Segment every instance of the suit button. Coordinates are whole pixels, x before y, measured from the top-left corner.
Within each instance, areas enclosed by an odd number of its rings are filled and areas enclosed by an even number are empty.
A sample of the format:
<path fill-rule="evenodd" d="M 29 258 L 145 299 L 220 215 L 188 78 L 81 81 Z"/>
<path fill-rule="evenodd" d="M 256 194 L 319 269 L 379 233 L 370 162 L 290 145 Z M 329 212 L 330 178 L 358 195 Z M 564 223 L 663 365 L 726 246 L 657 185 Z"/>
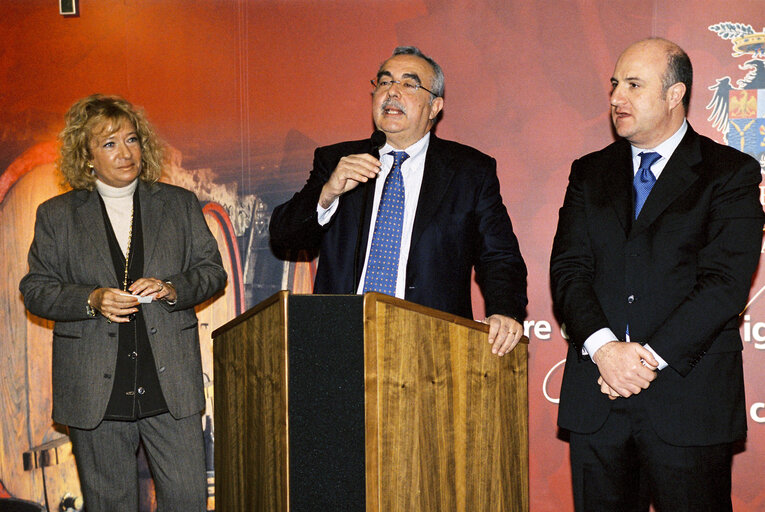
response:
<path fill-rule="evenodd" d="M 134 360 L 136 359 L 138 355 L 137 352 L 134 351 L 129 354 L 129 358 L 132 360 Z"/>
<path fill-rule="evenodd" d="M 632 304 L 635 300 L 635 296 L 634 295 L 630 295 L 627 299 L 628 304 Z"/>
<path fill-rule="evenodd" d="M 137 390 L 138 394 L 141 395 L 145 394 L 145 388 L 141 387 L 140 386 Z"/>
<path fill-rule="evenodd" d="M 157 329 L 154 327 L 153 326 L 150 330 L 151 335 L 152 334 L 156 334 L 157 333 Z"/>

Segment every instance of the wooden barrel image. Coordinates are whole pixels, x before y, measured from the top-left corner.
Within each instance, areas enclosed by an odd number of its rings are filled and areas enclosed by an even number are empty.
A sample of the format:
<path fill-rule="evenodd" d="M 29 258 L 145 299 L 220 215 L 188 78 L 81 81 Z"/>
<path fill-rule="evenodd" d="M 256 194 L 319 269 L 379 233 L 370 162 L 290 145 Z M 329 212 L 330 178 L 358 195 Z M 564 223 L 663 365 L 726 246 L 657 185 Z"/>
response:
<path fill-rule="evenodd" d="M 3 277 L 0 281 L 0 334 L 3 340 L 4 361 L 3 365 L 4 377 L 0 382 L 0 415 L 3 419 L 0 429 L 0 439 L 4 455 L 0 460 L 0 473 L 7 490 L 15 497 L 46 504 L 55 511 L 63 499 L 81 497 L 79 482 L 65 428 L 51 421 L 51 361 L 52 323 L 26 312 L 18 286 L 20 280 L 27 271 L 27 254 L 33 235 L 36 208 L 42 202 L 66 190 L 53 164 L 56 150 L 54 144 L 46 143 L 31 148 L 9 168 L 15 179 L 12 186 L 4 186 L 0 208 L 0 267 Z"/>

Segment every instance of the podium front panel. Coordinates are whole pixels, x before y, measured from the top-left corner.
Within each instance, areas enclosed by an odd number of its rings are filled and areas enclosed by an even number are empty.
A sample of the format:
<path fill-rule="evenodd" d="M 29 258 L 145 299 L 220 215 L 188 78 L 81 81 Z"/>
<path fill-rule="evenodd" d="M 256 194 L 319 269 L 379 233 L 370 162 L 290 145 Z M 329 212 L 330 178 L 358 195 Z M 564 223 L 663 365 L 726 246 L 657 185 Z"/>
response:
<path fill-rule="evenodd" d="M 526 345 L 521 344 L 502 359 L 490 353 L 485 325 L 379 294 L 356 295 L 292 295 L 282 291 L 215 331 L 216 507 L 221 510 L 299 512 L 322 510 L 364 512 L 455 511 L 528 511 L 528 425 Z"/>
<path fill-rule="evenodd" d="M 362 297 L 341 295 L 330 296 L 291 295 L 288 305 L 288 376 L 289 466 L 290 512 L 310 512 L 321 510 L 344 511 L 363 511 L 365 507 L 364 408 L 364 366 Z"/>

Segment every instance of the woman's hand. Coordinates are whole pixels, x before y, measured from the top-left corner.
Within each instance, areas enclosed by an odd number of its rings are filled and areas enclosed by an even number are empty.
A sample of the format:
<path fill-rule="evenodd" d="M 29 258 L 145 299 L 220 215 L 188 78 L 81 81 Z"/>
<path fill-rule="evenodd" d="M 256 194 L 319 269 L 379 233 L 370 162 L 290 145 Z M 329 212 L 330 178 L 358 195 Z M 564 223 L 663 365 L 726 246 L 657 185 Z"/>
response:
<path fill-rule="evenodd" d="M 129 288 L 130 293 L 142 296 L 152 296 L 158 300 L 164 300 L 171 303 L 177 301 L 177 293 L 172 283 L 166 282 L 157 278 L 149 277 L 144 277 L 135 281 Z"/>
<path fill-rule="evenodd" d="M 90 293 L 88 300 L 88 304 L 93 308 L 100 312 L 109 322 L 125 323 L 130 321 L 129 315 L 133 314 L 137 312 L 138 299 L 121 290 L 113 288 L 99 288 Z"/>

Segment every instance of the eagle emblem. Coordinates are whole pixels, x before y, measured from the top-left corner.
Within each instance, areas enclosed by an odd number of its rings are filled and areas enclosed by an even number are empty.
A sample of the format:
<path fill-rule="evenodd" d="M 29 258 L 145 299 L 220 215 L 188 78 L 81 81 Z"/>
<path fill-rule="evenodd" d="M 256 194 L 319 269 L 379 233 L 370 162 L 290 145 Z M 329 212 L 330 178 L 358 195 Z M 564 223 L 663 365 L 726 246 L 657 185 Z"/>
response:
<path fill-rule="evenodd" d="M 737 58 L 745 56 L 749 58 L 738 68 L 747 73 L 733 84 L 731 77 L 727 76 L 717 79 L 716 84 L 709 87 L 713 91 L 713 96 L 706 108 L 711 111 L 708 121 L 712 122 L 712 126 L 722 133 L 726 144 L 749 154 L 756 158 L 765 170 L 765 28 L 760 32 L 756 32 L 751 26 L 740 23 L 724 22 L 707 27 L 724 40 L 730 40 L 732 45 L 732 56 Z"/>

